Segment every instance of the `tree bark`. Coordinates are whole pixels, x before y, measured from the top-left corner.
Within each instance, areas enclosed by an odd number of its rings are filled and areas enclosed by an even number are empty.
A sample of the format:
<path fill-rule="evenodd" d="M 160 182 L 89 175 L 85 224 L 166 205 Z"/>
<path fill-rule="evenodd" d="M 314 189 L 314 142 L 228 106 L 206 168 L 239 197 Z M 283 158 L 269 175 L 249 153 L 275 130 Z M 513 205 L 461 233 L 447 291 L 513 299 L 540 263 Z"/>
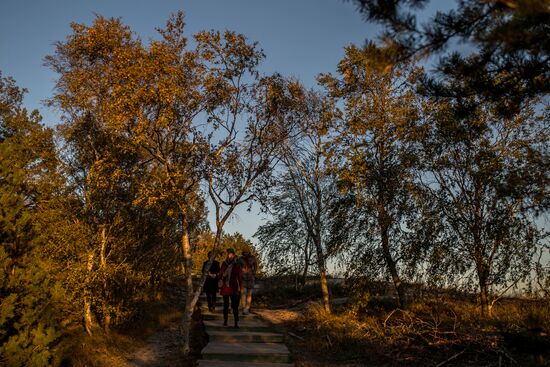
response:
<path fill-rule="evenodd" d="M 86 287 L 84 299 L 84 326 L 86 331 L 88 335 L 92 335 L 94 330 L 96 327 L 96 321 L 92 311 L 92 296 L 90 290 L 90 286 L 95 256 L 94 252 L 90 251 L 88 254 L 87 265 L 87 272 Z"/>
<path fill-rule="evenodd" d="M 391 254 L 389 242 L 389 226 L 387 223 L 387 219 L 381 218 L 379 222 L 381 233 L 381 242 L 383 253 L 384 258 L 389 271 L 397 294 L 398 304 L 399 307 L 404 307 L 405 303 L 405 296 L 404 291 L 400 277 L 397 268 L 396 263 L 393 258 Z"/>
<path fill-rule="evenodd" d="M 308 237 L 306 241 L 304 252 L 304 267 L 302 275 L 300 282 L 302 287 L 306 285 L 307 276 L 309 268 L 309 252 L 310 238 L 308 234 Z"/>
<path fill-rule="evenodd" d="M 489 306 L 488 287 L 486 283 L 484 285 L 480 280 L 480 296 L 481 316 L 484 317 L 490 317 Z"/>
<path fill-rule="evenodd" d="M 474 249 L 474 263 L 475 261 L 480 291 L 479 289 L 481 317 L 486 317 L 490 316 L 489 302 L 488 285 L 489 276 L 491 267 L 486 255 L 482 240 L 482 197 L 482 191 L 480 183 L 476 182 L 474 190 L 474 220 L 472 230 Z"/>
<path fill-rule="evenodd" d="M 106 333 L 109 333 L 110 329 L 111 319 L 111 314 L 109 308 L 109 302 L 108 298 L 109 292 L 107 278 L 107 261 L 106 254 L 107 240 L 106 229 L 103 225 L 101 229 L 100 252 L 100 263 L 99 261 L 100 269 L 100 273 L 103 279 L 103 288 L 104 296 L 102 308 L 103 310 L 103 328 Z"/>
<path fill-rule="evenodd" d="M 478 277 L 479 289 L 480 305 L 481 317 L 490 317 L 491 315 L 489 304 L 488 277 L 489 272 L 486 266 L 479 261 L 476 267 Z"/>
<path fill-rule="evenodd" d="M 386 175 L 385 160 L 387 156 L 386 145 L 385 139 L 378 144 L 378 155 L 379 165 L 378 172 L 379 176 L 377 182 L 377 204 L 378 224 L 380 231 L 382 249 L 385 262 L 393 282 L 397 295 L 398 307 L 405 307 L 405 296 L 402 284 L 397 268 L 397 263 L 393 258 L 391 253 L 390 246 L 389 231 L 393 221 L 393 218 L 388 213 L 386 209 L 387 203 L 391 203 L 392 199 L 388 197 L 389 195 L 387 191 L 385 179 Z"/>
<path fill-rule="evenodd" d="M 183 316 L 183 336 L 183 352 L 186 357 L 190 353 L 190 332 L 193 310 L 194 305 L 193 302 L 193 285 L 191 268 L 192 270 L 192 259 L 190 242 L 186 219 L 184 218 L 182 222 L 182 237 L 181 242 L 183 258 L 184 278 L 186 291 L 185 300 L 185 306 Z"/>
<path fill-rule="evenodd" d="M 317 260 L 319 271 L 319 276 L 323 299 L 323 304 L 325 312 L 331 313 L 331 308 L 330 295 L 329 291 L 327 278 L 326 273 L 326 268 L 325 259 L 323 251 L 321 244 L 321 240 L 319 235 L 317 234 L 314 242 L 316 250 Z"/>

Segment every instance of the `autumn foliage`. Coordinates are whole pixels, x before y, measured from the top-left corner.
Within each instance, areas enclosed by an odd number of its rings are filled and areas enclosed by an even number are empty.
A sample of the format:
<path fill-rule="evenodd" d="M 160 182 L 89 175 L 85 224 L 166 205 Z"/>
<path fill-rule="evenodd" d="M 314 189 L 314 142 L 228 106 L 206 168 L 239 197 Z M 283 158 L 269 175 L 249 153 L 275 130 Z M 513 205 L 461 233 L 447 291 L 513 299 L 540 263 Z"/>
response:
<path fill-rule="evenodd" d="M 321 330 L 336 339 L 329 343 L 360 345 L 384 342 L 397 349 L 414 342 L 405 326 L 422 328 L 421 338 L 429 345 L 441 342 L 440 332 L 466 333 L 469 326 L 492 319 L 508 322 L 494 309 L 512 291 L 547 302 L 549 281 L 547 228 L 543 224 L 549 205 L 549 114 L 544 96 L 548 74 L 547 39 L 540 48 L 519 45 L 513 37 L 501 47 L 495 45 L 515 22 L 534 27 L 529 43 L 539 41 L 540 31 L 525 17 L 530 14 L 546 19 L 537 1 L 514 12 L 498 2 L 462 2 L 464 12 L 449 14 L 423 33 L 388 2 L 356 2 L 369 19 L 388 25 L 395 42 L 367 43 L 362 47 L 349 44 L 335 74 L 321 74 L 317 88 L 307 88 L 298 80 L 278 74 L 262 75 L 260 66 L 265 56 L 258 44 L 233 31 L 204 31 L 188 36 L 182 11 L 172 16 L 152 40 L 144 41 L 119 19 L 97 16 L 91 25 L 72 23 L 71 32 L 44 61 L 57 74 L 55 89 L 47 103 L 60 112 L 61 122 L 54 128 L 45 127 L 37 111 L 27 111 L 22 103 L 25 90 L 0 73 L 0 364 L 15 366 L 67 364 L 73 336 L 102 336 L 129 326 L 143 315 L 144 304 L 156 298 L 167 283 L 181 290 L 182 354 L 189 354 L 193 316 L 206 274 L 202 274 L 202 262 L 222 258 L 224 247 L 250 251 L 260 259 L 261 275 L 296 278 L 295 292 L 314 277 L 320 286 L 312 297 L 321 297 L 323 308 L 304 313 L 301 323 L 315 339 Z M 455 55 L 442 60 L 438 74 L 420 68 L 419 59 L 442 50 L 453 34 L 469 38 L 454 16 L 471 25 L 479 52 L 468 59 Z M 476 295 L 462 306 L 480 313 L 455 328 L 448 314 L 461 312 L 446 304 L 442 324 L 427 324 L 426 317 L 440 318 L 438 301 L 410 291 L 416 287 Z M 258 247 L 238 233 L 228 234 L 224 228 L 237 208 L 258 202 L 269 220 L 257 230 Z M 377 282 L 390 285 L 390 308 L 383 323 L 373 315 L 371 295 L 363 284 Z M 347 309 L 332 315 L 334 298 L 329 272 L 342 272 L 350 285 Z M 483 30 L 468 9 L 472 8 L 504 23 Z M 342 329 L 327 326 L 342 321 Z"/>

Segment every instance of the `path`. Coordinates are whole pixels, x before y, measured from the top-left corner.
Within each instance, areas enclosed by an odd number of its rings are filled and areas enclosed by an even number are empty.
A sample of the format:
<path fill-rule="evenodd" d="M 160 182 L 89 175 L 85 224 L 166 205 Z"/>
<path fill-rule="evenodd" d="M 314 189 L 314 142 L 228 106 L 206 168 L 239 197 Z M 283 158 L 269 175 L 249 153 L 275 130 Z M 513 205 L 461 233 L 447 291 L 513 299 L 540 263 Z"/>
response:
<path fill-rule="evenodd" d="M 185 301 L 185 293 L 181 287 L 173 287 L 167 293 L 168 298 L 166 301 L 171 307 L 154 312 L 156 321 L 156 330 L 149 335 L 143 343 L 143 345 L 135 350 L 127 356 L 127 363 L 123 366 L 134 367 L 153 367 L 181 365 L 185 363 L 186 359 L 182 352 L 181 343 L 181 327 L 182 317 L 181 306 Z"/>
<path fill-rule="evenodd" d="M 181 319 L 178 318 L 168 326 L 152 334 L 146 341 L 145 345 L 134 352 L 128 362 L 128 366 L 143 367 L 162 366 L 179 364 L 183 361 L 181 353 L 181 334 L 180 327 Z"/>
<path fill-rule="evenodd" d="M 204 323 L 209 339 L 209 343 L 202 351 L 202 358 L 199 362 L 199 367 L 290 367 L 294 366 L 288 349 L 284 343 L 284 336 L 274 330 L 264 321 L 255 314 L 240 316 L 239 329 L 233 328 L 233 317 L 230 313 L 229 320 L 230 326 L 223 326 L 222 304 L 218 302 L 215 313 L 209 312 L 206 307 L 201 306 Z M 205 297 L 201 295 L 201 303 L 206 304 Z"/>

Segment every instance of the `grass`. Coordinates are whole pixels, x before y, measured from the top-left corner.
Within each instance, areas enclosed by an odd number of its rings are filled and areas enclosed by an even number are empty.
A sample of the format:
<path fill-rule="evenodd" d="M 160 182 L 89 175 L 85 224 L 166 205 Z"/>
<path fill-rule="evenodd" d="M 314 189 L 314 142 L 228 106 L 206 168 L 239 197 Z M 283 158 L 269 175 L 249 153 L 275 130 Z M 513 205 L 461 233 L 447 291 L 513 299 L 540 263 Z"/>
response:
<path fill-rule="evenodd" d="M 391 366 L 436 366 L 441 363 L 445 366 L 550 366 L 550 304 L 546 301 L 514 299 L 503 300 L 496 305 L 491 318 L 480 318 L 478 305 L 468 297 L 457 296 L 451 293 L 444 293 L 438 296 L 428 296 L 411 303 L 404 309 L 399 309 L 391 298 L 364 298 L 350 297 L 350 303 L 336 307 L 331 315 L 314 303 L 303 310 L 299 318 L 286 322 L 285 327 L 299 338 L 289 338 L 290 347 L 297 358 L 297 366 L 360 365 Z M 267 290 L 262 297 L 268 304 L 271 291 Z M 280 288 L 277 292 L 277 300 L 285 299 Z M 295 294 L 292 289 L 289 295 L 293 303 Z M 307 291 L 302 297 L 309 300 L 310 296 Z M 345 293 L 346 289 L 338 289 L 336 293 Z"/>

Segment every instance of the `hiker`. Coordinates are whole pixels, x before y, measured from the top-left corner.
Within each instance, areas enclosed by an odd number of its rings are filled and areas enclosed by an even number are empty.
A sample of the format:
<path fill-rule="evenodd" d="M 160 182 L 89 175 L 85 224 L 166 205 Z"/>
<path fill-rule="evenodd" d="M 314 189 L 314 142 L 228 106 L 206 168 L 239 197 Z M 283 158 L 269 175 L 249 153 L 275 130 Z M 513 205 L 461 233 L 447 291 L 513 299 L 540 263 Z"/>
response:
<path fill-rule="evenodd" d="M 229 309 L 229 302 L 231 299 L 231 306 L 234 317 L 234 327 L 238 329 L 240 295 L 242 291 L 243 286 L 242 271 L 233 248 L 227 248 L 227 259 L 222 263 L 220 271 L 220 278 L 219 283 L 220 289 L 220 293 L 223 297 L 223 304 L 224 326 L 227 326 Z"/>
<path fill-rule="evenodd" d="M 208 270 L 208 274 L 204 284 L 203 289 L 206 295 L 208 306 L 209 311 L 211 312 L 215 311 L 216 299 L 216 294 L 218 290 L 218 274 L 220 271 L 220 266 L 218 261 L 214 260 Z M 208 264 L 208 260 L 206 260 L 203 264 L 202 270 L 203 274 Z M 209 260 L 211 256 L 213 251 L 208 251 L 208 258 Z"/>
<path fill-rule="evenodd" d="M 252 299 L 252 293 L 254 288 L 255 282 L 255 278 L 257 266 L 255 257 L 251 255 L 250 250 L 243 250 L 242 255 L 239 260 L 241 267 L 243 275 L 243 292 L 241 295 L 241 307 L 243 310 L 243 314 L 245 315 L 249 313 Z"/>

